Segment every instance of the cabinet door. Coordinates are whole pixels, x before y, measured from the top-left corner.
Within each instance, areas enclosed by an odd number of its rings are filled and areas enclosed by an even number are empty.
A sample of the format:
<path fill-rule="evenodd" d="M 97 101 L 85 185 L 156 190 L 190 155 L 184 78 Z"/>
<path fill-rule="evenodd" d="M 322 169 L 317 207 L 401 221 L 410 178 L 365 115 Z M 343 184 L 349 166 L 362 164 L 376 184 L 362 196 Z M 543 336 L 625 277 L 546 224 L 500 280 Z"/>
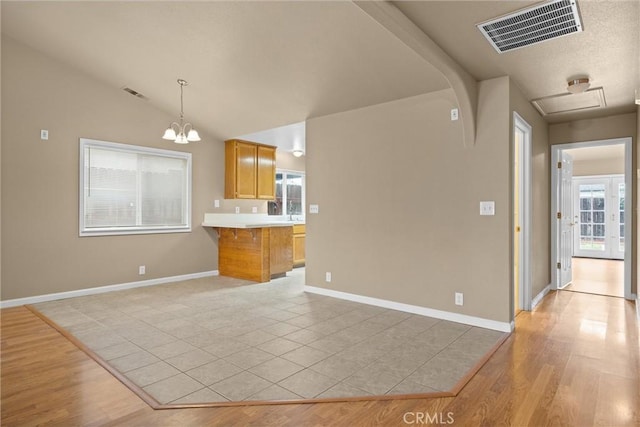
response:
<path fill-rule="evenodd" d="M 293 238 L 292 227 L 272 227 L 264 230 L 269 230 L 269 253 L 270 275 L 273 276 L 282 274 L 292 270 L 293 266 L 293 255 L 292 242 Z"/>
<path fill-rule="evenodd" d="M 256 168 L 256 157 L 257 149 L 256 145 L 242 142 L 236 142 L 236 191 L 235 198 L 244 199 L 256 199 L 256 185 L 257 181 Z"/>
<path fill-rule="evenodd" d="M 257 198 L 265 200 L 275 200 L 275 176 L 276 164 L 275 157 L 276 149 L 272 147 L 261 146 L 257 146 Z"/>
<path fill-rule="evenodd" d="M 306 234 L 295 234 L 293 237 L 293 264 L 296 266 L 300 266 L 305 264 L 305 240 Z"/>

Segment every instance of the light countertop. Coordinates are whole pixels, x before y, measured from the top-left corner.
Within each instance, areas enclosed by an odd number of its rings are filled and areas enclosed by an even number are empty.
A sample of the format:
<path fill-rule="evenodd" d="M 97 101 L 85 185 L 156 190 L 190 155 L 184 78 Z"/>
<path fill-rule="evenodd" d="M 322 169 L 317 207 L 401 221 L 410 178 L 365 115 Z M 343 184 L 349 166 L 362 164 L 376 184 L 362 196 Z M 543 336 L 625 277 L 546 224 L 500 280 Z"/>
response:
<path fill-rule="evenodd" d="M 205 214 L 204 220 L 202 226 L 206 227 L 229 228 L 257 228 L 280 227 L 285 227 L 300 224 L 304 224 L 304 221 L 292 221 L 277 219 L 266 214 Z"/>

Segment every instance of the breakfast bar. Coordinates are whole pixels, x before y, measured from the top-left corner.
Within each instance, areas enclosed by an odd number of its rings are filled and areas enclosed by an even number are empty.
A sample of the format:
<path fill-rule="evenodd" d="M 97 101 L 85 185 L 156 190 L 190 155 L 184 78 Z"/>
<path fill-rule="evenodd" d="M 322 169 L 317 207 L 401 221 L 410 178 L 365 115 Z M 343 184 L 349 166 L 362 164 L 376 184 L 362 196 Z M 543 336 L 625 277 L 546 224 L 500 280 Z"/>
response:
<path fill-rule="evenodd" d="M 202 226 L 216 228 L 218 236 L 218 267 L 220 275 L 259 282 L 267 282 L 273 278 L 284 276 L 289 271 L 293 270 L 293 226 L 295 222 L 269 220 L 268 216 L 256 215 L 218 214 L 206 214 Z"/>

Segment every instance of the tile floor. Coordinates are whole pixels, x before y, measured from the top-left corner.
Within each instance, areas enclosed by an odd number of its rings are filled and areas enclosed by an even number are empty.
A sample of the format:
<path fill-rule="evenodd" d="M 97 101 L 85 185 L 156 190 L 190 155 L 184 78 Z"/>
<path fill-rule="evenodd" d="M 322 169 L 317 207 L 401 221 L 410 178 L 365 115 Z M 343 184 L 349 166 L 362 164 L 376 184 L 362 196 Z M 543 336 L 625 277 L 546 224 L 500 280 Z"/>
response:
<path fill-rule="evenodd" d="M 106 361 L 162 404 L 174 404 L 258 400 L 285 400 L 307 398 L 326 398 L 449 391 L 503 335 L 499 332 L 338 299 L 303 292 L 304 269 L 296 269 L 285 277 L 261 284 L 223 277 L 214 277 L 36 304 L 35 308 L 71 333 Z"/>

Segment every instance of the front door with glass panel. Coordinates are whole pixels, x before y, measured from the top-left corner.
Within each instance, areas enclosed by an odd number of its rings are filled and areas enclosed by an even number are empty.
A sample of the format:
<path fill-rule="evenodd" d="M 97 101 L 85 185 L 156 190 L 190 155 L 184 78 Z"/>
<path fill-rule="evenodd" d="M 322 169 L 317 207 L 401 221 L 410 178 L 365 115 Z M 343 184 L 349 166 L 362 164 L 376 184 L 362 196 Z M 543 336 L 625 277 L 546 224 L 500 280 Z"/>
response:
<path fill-rule="evenodd" d="M 574 256 L 597 258 L 624 259 L 624 234 L 625 220 L 624 215 L 625 193 L 624 175 L 615 175 L 613 176 L 589 177 L 574 177 L 574 220 L 576 227 L 574 227 Z"/>

